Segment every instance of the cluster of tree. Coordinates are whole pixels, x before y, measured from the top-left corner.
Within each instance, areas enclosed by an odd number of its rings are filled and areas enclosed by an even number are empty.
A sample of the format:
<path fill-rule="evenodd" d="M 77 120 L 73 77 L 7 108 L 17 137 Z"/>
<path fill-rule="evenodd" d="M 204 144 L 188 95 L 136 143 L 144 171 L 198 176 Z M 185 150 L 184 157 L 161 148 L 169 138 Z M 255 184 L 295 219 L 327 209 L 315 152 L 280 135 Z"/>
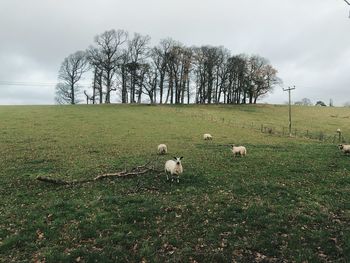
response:
<path fill-rule="evenodd" d="M 298 105 L 309 106 L 313 105 L 310 99 L 306 98 L 301 99 L 303 100 L 297 101 L 293 104 L 295 105 Z"/>
<path fill-rule="evenodd" d="M 313 105 L 313 104 L 309 98 L 303 98 L 302 100 L 298 101 L 295 102 L 294 105 L 311 106 Z M 317 101 L 315 104 L 315 106 L 328 106 L 322 101 Z M 334 106 L 333 101 L 334 100 L 330 99 L 329 104 L 330 107 L 333 107 Z"/>
<path fill-rule="evenodd" d="M 223 47 L 206 46 L 196 47 L 188 47 L 171 39 L 161 40 L 157 46 L 150 47 L 150 37 L 137 34 L 130 38 L 128 32 L 121 30 L 110 30 L 96 36 L 93 44 L 85 51 L 79 51 L 65 58 L 59 71 L 59 82 L 56 87 L 56 102 L 61 103 L 68 103 L 73 104 L 77 103 L 77 97 L 81 90 L 79 83 L 84 73 L 90 72 L 92 79 L 91 91 L 84 90 L 87 103 L 110 103 L 113 91 L 123 103 L 139 103 L 144 102 L 161 103 L 232 103 L 236 104 L 247 103 L 256 103 L 258 99 L 272 91 L 273 87 L 282 82 L 277 76 L 277 70 L 271 66 L 268 60 L 260 56 L 232 55 L 229 50 Z"/>

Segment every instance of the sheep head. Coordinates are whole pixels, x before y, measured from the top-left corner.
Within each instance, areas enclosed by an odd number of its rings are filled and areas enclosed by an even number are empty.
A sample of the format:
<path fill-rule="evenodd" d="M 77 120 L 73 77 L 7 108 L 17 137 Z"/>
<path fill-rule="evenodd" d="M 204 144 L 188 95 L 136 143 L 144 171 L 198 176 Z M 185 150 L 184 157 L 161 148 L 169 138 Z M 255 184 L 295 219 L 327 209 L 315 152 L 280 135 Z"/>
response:
<path fill-rule="evenodd" d="M 176 164 L 179 165 L 181 164 L 181 159 L 184 157 L 180 156 L 182 157 L 172 157 L 176 160 Z"/>

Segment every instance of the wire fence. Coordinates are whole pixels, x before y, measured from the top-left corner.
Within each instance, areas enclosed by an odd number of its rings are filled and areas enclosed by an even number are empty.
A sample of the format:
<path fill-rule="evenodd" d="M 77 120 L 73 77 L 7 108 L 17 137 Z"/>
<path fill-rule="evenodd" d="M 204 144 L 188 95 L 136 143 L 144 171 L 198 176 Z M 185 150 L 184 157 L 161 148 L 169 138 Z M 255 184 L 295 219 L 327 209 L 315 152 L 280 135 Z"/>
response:
<path fill-rule="evenodd" d="M 343 132 L 337 132 L 332 134 L 324 132 L 325 131 L 313 131 L 308 129 L 304 130 L 300 129 L 292 129 L 291 133 L 289 133 L 289 128 L 285 127 L 276 128 L 276 127 L 261 124 L 260 132 L 265 133 L 281 136 L 287 137 L 304 138 L 330 143 L 344 143 L 346 142 L 345 138 L 342 133 Z"/>
<path fill-rule="evenodd" d="M 300 129 L 296 128 L 292 129 L 291 134 L 289 132 L 289 128 L 287 127 L 270 124 L 251 122 L 238 121 L 235 119 L 225 117 L 221 117 L 215 116 L 211 114 L 205 113 L 190 113 L 191 117 L 195 118 L 199 118 L 203 120 L 212 122 L 225 124 L 231 127 L 238 127 L 240 128 L 254 130 L 254 131 L 275 136 L 285 137 L 300 138 L 315 140 L 326 143 L 347 143 L 348 141 L 345 137 L 343 133 L 339 130 L 333 133 L 328 133 L 324 131 L 317 131 L 309 129 Z"/>

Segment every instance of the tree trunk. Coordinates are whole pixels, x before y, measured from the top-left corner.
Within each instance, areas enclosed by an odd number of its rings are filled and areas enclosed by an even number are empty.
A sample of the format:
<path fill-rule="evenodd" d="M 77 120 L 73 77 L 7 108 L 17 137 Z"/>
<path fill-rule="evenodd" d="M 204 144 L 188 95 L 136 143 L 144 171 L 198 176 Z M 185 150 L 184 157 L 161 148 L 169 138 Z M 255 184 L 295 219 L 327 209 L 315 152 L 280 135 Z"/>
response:
<path fill-rule="evenodd" d="M 174 83 L 173 82 L 173 75 L 171 71 L 169 78 L 169 82 L 170 98 L 170 103 L 173 104 L 174 100 L 173 102 L 174 97 L 173 90 Z"/>
<path fill-rule="evenodd" d="M 71 104 L 74 105 L 75 103 L 75 95 L 74 88 L 74 84 L 72 84 L 71 87 Z"/>
<path fill-rule="evenodd" d="M 187 104 L 190 104 L 190 86 L 189 88 L 190 84 L 189 77 L 187 79 Z"/>
<path fill-rule="evenodd" d="M 111 85 L 111 71 L 109 70 L 107 71 L 106 82 L 106 92 L 105 103 L 108 104 L 110 103 L 110 99 Z"/>
<path fill-rule="evenodd" d="M 121 69 L 122 85 L 122 103 L 127 103 L 127 97 L 128 93 L 127 95 L 126 79 L 126 72 L 124 64 Z"/>
<path fill-rule="evenodd" d="M 160 104 L 164 103 L 163 102 L 163 97 L 164 81 L 164 74 L 161 74 L 160 77 L 160 86 L 159 84 L 160 90 L 160 96 L 159 94 L 160 98 Z"/>

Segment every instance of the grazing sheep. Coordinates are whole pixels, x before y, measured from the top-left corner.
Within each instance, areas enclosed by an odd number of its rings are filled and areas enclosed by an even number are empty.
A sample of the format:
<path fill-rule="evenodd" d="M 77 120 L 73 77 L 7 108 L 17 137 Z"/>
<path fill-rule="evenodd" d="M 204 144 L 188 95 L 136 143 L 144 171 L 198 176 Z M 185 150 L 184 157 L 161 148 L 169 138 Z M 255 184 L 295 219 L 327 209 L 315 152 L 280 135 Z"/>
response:
<path fill-rule="evenodd" d="M 183 168 L 181 163 L 181 159 L 184 157 L 177 158 L 179 157 L 172 157 L 176 160 L 170 160 L 166 161 L 165 166 L 165 171 L 167 178 L 168 181 L 169 179 L 168 174 L 169 172 L 171 176 L 176 175 L 177 177 L 177 182 L 179 182 L 179 176 L 182 172 L 183 174 Z M 173 182 L 173 177 L 172 180 Z"/>
<path fill-rule="evenodd" d="M 167 152 L 167 146 L 164 144 L 159 144 L 158 147 L 158 154 L 163 155 L 161 154 L 166 154 Z"/>
<path fill-rule="evenodd" d="M 245 156 L 247 153 L 247 151 L 245 147 L 243 146 L 238 146 L 232 145 L 232 151 L 234 158 L 236 155 Z"/>
<path fill-rule="evenodd" d="M 339 144 L 338 146 L 341 151 L 343 151 L 344 154 L 350 153 L 350 145 Z"/>
<path fill-rule="evenodd" d="M 204 134 L 203 137 L 204 140 L 212 140 L 212 138 L 211 134 Z"/>

